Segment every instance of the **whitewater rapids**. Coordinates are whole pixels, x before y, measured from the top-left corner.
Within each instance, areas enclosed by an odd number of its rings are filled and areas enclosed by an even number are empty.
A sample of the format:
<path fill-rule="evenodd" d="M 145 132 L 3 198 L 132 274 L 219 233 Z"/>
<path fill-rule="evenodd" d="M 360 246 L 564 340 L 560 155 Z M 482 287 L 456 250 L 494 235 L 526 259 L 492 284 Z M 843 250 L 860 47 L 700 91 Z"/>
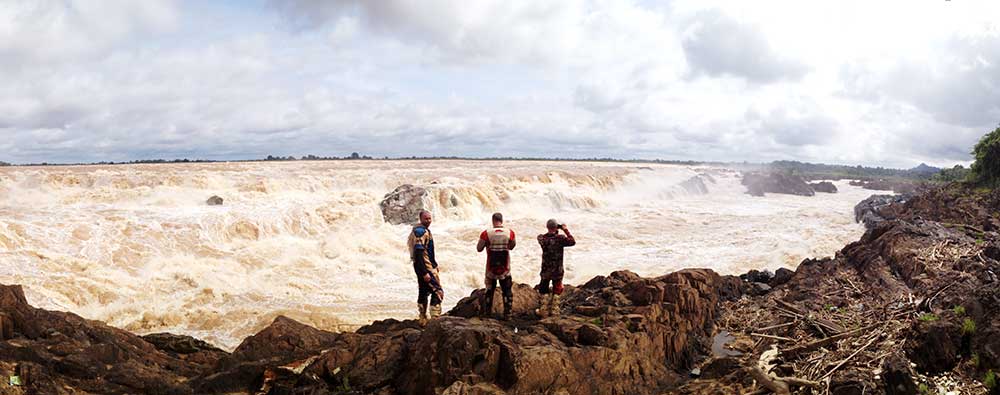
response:
<path fill-rule="evenodd" d="M 541 254 L 534 236 L 544 231 L 544 220 L 554 216 L 568 225 L 579 243 L 566 252 L 566 283 L 576 284 L 617 269 L 628 269 L 643 275 L 660 275 L 685 267 L 708 267 L 725 274 L 737 274 L 753 268 L 795 267 L 803 258 L 830 256 L 864 232 L 853 220 L 853 205 L 872 193 L 837 181 L 841 193 L 805 197 L 771 194 L 762 198 L 745 195 L 736 172 L 724 168 L 589 162 L 385 161 L 327 161 L 0 168 L 0 283 L 25 285 L 30 303 L 39 307 L 69 311 L 141 334 L 165 331 L 191 335 L 230 349 L 281 314 L 323 329 L 348 330 L 377 319 L 414 317 L 417 284 L 404 247 L 409 226 L 385 224 L 378 206 L 384 195 L 405 182 L 430 187 L 438 261 L 446 293 L 445 310 L 482 283 L 485 257 L 475 252 L 476 241 L 493 211 L 501 211 L 520 241 L 511 258 L 515 282 L 536 283 Z M 699 175 L 709 190 L 706 194 L 680 184 Z M 204 201 L 213 194 L 225 198 L 224 206 L 208 206 Z"/>

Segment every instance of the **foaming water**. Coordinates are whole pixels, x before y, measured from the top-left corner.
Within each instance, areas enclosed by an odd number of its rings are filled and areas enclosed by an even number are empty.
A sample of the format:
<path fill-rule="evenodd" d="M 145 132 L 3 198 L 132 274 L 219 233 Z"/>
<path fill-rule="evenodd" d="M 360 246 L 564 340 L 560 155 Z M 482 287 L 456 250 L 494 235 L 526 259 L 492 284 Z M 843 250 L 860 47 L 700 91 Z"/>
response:
<path fill-rule="evenodd" d="M 349 329 L 383 317 L 409 318 L 415 313 L 416 284 L 404 247 L 409 226 L 384 224 L 378 204 L 386 193 L 408 182 L 428 188 L 447 308 L 481 284 L 485 257 L 475 254 L 476 239 L 494 211 L 501 211 L 521 241 L 512 256 L 515 281 L 536 282 L 541 251 L 533 240 L 550 216 L 568 224 L 579 242 L 566 253 L 567 283 L 579 283 L 617 269 L 630 269 L 642 275 L 658 275 L 686 267 L 708 267 L 729 275 L 755 268 L 793 267 L 806 257 L 828 256 L 863 233 L 853 221 L 853 205 L 871 193 L 838 181 L 839 193 L 803 197 L 771 194 L 764 198 L 746 196 L 735 172 L 721 168 L 556 162 L 414 161 L 344 161 L 340 162 L 305 162 L 7 168 L 0 171 L 0 282 L 25 284 L 30 302 L 44 308 L 66 310 L 140 333 L 164 331 L 194 335 L 230 349 L 280 314 L 329 330 Z M 207 206 L 205 200 L 214 194 L 225 198 L 224 206 Z M 699 176 L 708 194 L 684 185 Z"/>

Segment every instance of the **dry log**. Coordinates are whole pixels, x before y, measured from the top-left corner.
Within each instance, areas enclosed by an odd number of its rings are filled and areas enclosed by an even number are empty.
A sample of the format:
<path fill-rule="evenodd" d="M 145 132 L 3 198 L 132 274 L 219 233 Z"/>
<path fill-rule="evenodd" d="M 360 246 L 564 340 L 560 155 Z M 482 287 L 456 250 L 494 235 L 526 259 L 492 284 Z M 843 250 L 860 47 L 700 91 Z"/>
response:
<path fill-rule="evenodd" d="M 788 349 L 781 352 L 782 357 L 793 358 L 802 353 L 808 352 L 840 340 L 860 335 L 882 324 L 879 323 L 837 335 L 815 341 Z"/>

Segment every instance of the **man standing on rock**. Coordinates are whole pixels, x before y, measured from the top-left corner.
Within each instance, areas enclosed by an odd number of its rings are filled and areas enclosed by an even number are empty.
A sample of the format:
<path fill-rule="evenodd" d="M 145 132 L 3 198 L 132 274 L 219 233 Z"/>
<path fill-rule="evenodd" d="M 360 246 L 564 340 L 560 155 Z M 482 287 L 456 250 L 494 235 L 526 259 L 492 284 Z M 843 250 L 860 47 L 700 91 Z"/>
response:
<path fill-rule="evenodd" d="M 541 282 L 536 288 L 542 296 L 542 305 L 538 312 L 540 316 L 560 315 L 560 296 L 564 289 L 562 281 L 564 276 L 563 257 L 564 247 L 569 247 L 575 245 L 575 240 L 568 228 L 554 219 L 549 219 L 546 224 L 548 233 L 538 235 L 537 239 L 542 249 Z M 565 235 L 558 234 L 561 228 Z M 550 291 L 550 281 L 552 286 Z M 550 296 L 546 299 L 546 294 Z"/>
<path fill-rule="evenodd" d="M 503 227 L 503 215 L 499 212 L 492 215 L 492 228 L 482 231 L 477 246 L 477 253 L 487 249 L 487 258 L 485 278 L 486 291 L 481 302 L 481 316 L 486 317 L 492 314 L 493 298 L 498 281 L 502 290 L 504 310 L 503 315 L 503 320 L 509 320 L 513 303 L 512 286 L 512 279 L 510 273 L 510 250 L 514 249 L 516 244 L 514 232 Z"/>
<path fill-rule="evenodd" d="M 435 257 L 433 237 L 429 228 L 432 221 L 431 213 L 422 209 L 419 214 L 420 223 L 413 228 L 408 239 L 408 246 L 413 266 L 418 282 L 418 300 L 419 320 L 421 325 L 425 325 L 428 318 L 427 314 L 428 308 L 427 299 L 430 298 L 430 318 L 437 318 L 441 313 L 441 303 L 444 296 L 440 281 L 437 263 Z"/>

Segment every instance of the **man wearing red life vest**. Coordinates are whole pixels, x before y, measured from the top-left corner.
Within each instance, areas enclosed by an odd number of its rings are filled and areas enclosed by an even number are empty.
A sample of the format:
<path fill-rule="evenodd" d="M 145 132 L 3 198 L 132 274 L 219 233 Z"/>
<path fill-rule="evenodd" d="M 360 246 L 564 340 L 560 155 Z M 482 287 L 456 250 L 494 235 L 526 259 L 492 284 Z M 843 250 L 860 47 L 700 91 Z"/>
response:
<path fill-rule="evenodd" d="M 502 290 L 504 310 L 502 319 L 509 320 L 511 312 L 513 299 L 512 290 L 512 279 L 510 273 L 510 250 L 514 249 L 516 244 L 514 231 L 504 228 L 503 223 L 503 217 L 501 213 L 493 213 L 492 218 L 492 228 L 482 231 L 477 246 L 477 252 L 487 251 L 487 258 L 485 278 L 486 291 L 481 302 L 481 315 L 485 317 L 492 315 L 493 298 L 498 281 Z"/>

